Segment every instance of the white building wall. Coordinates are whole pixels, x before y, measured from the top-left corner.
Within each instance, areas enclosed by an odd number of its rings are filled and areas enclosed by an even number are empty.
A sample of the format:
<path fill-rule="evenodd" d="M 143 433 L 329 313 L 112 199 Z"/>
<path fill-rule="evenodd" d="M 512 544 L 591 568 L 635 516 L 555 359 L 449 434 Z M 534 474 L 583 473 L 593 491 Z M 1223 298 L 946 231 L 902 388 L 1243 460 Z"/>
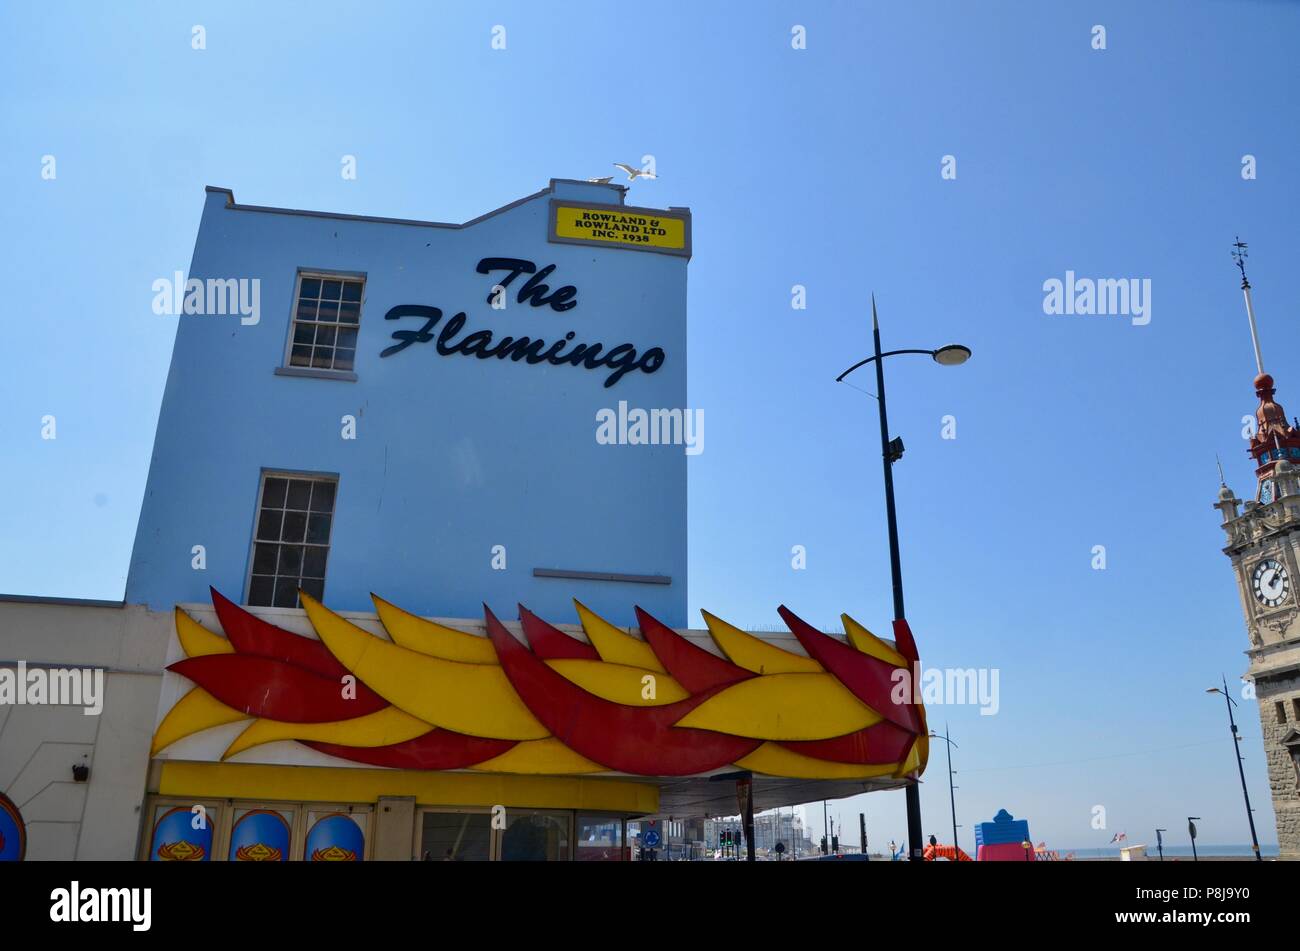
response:
<path fill-rule="evenodd" d="M 0 789 L 18 806 L 28 828 L 28 860 L 80 859 L 127 860 L 135 858 L 149 762 L 149 748 L 157 714 L 163 663 L 172 626 L 171 612 L 155 613 L 142 608 L 51 600 L 0 600 L 0 667 L 15 668 L 17 663 L 104 669 L 103 708 L 99 715 L 86 715 L 81 707 L 0 704 Z M 75 783 L 71 767 L 83 762 L 91 768 L 87 783 Z"/>

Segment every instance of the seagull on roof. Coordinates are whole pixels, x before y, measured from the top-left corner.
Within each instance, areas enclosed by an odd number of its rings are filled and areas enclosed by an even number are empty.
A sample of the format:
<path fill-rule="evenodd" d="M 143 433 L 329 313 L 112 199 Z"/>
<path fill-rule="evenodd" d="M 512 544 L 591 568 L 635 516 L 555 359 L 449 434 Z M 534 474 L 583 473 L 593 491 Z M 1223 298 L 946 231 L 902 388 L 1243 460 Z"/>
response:
<path fill-rule="evenodd" d="M 592 178 L 587 179 L 588 183 L 605 184 L 609 184 L 612 180 L 613 176 L 606 176 L 608 177 Z"/>
<path fill-rule="evenodd" d="M 634 181 L 638 178 L 643 178 L 656 179 L 657 175 L 653 172 L 635 168 L 626 164 L 620 163 L 613 163 L 615 167 L 620 169 L 628 174 L 628 181 Z"/>

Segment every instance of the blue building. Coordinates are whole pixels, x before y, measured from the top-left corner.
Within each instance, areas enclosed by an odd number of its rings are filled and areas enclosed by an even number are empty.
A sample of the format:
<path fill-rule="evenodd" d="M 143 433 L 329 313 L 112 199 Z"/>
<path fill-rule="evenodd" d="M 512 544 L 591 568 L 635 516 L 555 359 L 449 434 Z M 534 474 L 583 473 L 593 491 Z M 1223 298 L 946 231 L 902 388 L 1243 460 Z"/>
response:
<path fill-rule="evenodd" d="M 126 601 L 159 609 L 208 599 L 209 585 L 246 605 L 296 607 L 299 586 L 339 610 L 371 610 L 371 590 L 423 615 L 475 617 L 485 602 L 512 617 L 517 601 L 554 620 L 572 620 L 574 596 L 616 623 L 631 624 L 636 603 L 675 627 L 687 625 L 686 454 L 681 445 L 651 444 L 624 452 L 597 441 L 599 411 L 685 409 L 689 211 L 626 209 L 623 186 L 553 179 L 548 188 L 461 225 L 244 206 L 227 189 L 208 188 L 188 281 L 155 285 L 162 306 L 182 311 L 126 588 Z M 588 218 L 590 237 L 566 237 L 575 210 Z"/>
<path fill-rule="evenodd" d="M 699 818 L 907 786 L 926 766 L 923 711 L 890 697 L 892 675 L 916 661 L 911 636 L 889 643 L 849 618 L 843 641 L 782 610 L 790 633 L 754 635 L 706 612 L 703 629 L 690 630 L 687 611 L 686 460 L 702 447 L 702 420 L 686 401 L 686 271 L 692 247 L 689 210 L 628 207 L 618 185 L 553 179 L 548 188 L 460 226 L 237 205 L 231 191 L 209 187 L 190 271 L 154 282 L 154 310 L 180 319 L 123 602 L 0 598 L 0 625 L 17 674 L 0 665 L 1 684 L 42 683 L 54 669 L 68 696 L 11 714 L 0 738 L 0 824 L 12 858 L 137 858 L 162 861 L 354 861 L 396 859 L 621 861 L 629 857 L 626 822 L 647 817 Z"/>

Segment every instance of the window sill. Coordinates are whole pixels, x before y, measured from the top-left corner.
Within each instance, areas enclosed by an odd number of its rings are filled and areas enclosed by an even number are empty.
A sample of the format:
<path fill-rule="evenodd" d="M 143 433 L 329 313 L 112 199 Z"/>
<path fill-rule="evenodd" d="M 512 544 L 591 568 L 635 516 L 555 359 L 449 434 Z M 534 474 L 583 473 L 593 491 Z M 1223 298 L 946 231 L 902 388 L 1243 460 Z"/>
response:
<path fill-rule="evenodd" d="M 281 376 L 309 378 L 355 382 L 358 378 L 354 371 L 330 370 L 301 367 L 281 367 L 275 368 L 274 373 Z"/>
<path fill-rule="evenodd" d="M 671 585 L 671 576 L 587 571 L 560 569 L 533 568 L 533 576 L 539 578 L 555 578 L 562 579 L 637 583 L 648 584 Z"/>

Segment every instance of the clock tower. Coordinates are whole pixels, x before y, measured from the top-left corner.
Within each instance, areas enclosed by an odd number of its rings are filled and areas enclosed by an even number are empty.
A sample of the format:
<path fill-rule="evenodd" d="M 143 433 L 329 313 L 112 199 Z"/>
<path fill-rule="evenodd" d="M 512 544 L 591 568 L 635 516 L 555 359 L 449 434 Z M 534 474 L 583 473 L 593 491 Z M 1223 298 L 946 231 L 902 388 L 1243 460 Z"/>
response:
<path fill-rule="evenodd" d="M 1223 551 L 1230 558 L 1236 577 L 1250 643 L 1245 679 L 1253 681 L 1261 721 L 1269 781 L 1282 859 L 1300 860 L 1300 608 L 1297 601 L 1300 582 L 1300 425 L 1289 424 L 1282 406 L 1275 399 L 1275 380 L 1263 370 L 1249 285 L 1244 272 L 1245 245 L 1238 243 L 1236 253 L 1259 372 L 1253 381 L 1258 402 L 1248 451 L 1255 461 L 1257 486 L 1254 498 L 1243 502 L 1224 484 L 1214 506 L 1221 512 L 1227 543 Z"/>

